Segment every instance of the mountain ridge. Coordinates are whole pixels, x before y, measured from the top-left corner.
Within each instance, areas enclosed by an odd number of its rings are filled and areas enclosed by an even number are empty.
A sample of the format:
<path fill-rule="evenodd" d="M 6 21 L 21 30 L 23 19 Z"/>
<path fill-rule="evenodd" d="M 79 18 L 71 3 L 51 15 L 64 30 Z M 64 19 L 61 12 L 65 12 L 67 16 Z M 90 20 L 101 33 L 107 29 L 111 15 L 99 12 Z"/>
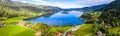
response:
<path fill-rule="evenodd" d="M 104 11 L 115 10 L 120 10 L 120 0 L 116 0 L 112 2 L 106 6 L 100 9 L 97 10 L 99 11 Z"/>
<path fill-rule="evenodd" d="M 7 0 L 0 0 L 0 3 L 3 4 L 4 4 L 4 6 L 14 9 L 15 8 L 17 8 L 18 11 L 20 9 L 18 8 L 23 8 L 34 11 L 35 12 L 41 12 L 41 10 L 45 10 L 53 12 L 59 11 L 55 8 L 55 9 L 51 6 L 52 7 L 46 6 L 45 7 L 47 8 L 43 8 L 43 6 L 39 6 L 34 4 L 26 3 L 19 2 L 15 1 Z M 48 8 L 50 9 L 45 9 Z M 41 7 L 42 7 L 42 8 L 41 9 Z M 57 8 L 58 8 L 58 7 L 57 6 Z M 15 9 L 15 10 L 16 10 L 17 9 Z"/>
<path fill-rule="evenodd" d="M 80 11 L 93 11 L 101 8 L 107 5 L 108 4 L 104 4 L 100 5 L 92 6 L 88 7 L 78 8 L 73 8 L 63 9 L 63 11 L 69 11 L 73 10 Z"/>

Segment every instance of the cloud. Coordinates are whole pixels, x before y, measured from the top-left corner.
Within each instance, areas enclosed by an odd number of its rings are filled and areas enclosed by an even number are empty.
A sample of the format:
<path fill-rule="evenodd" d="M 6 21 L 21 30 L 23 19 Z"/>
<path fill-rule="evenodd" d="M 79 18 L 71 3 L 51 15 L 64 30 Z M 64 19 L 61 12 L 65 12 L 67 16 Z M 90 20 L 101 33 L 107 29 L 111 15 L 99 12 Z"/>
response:
<path fill-rule="evenodd" d="M 49 5 L 49 2 L 42 0 L 11 0 L 14 1 L 19 1 L 25 3 L 30 3 L 38 5 L 42 4 L 40 5 Z"/>
<path fill-rule="evenodd" d="M 43 3 L 49 3 L 43 0 L 31 0 L 33 1 Z"/>
<path fill-rule="evenodd" d="M 50 3 L 46 1 L 42 0 L 31 0 L 33 1 L 38 4 L 38 3 L 44 5 L 50 5 Z"/>
<path fill-rule="evenodd" d="M 55 4 L 51 6 L 57 6 L 63 8 L 82 8 L 84 6 L 72 3 L 53 3 Z"/>
<path fill-rule="evenodd" d="M 63 8 L 79 8 L 83 7 L 92 6 L 104 4 L 107 4 L 115 0 L 12 0 L 15 1 L 20 1 L 24 3 L 30 3 L 38 5 L 44 5 L 57 6 Z"/>
<path fill-rule="evenodd" d="M 77 3 L 81 5 L 87 5 L 91 6 L 96 5 L 107 4 L 115 0 L 76 0 Z"/>

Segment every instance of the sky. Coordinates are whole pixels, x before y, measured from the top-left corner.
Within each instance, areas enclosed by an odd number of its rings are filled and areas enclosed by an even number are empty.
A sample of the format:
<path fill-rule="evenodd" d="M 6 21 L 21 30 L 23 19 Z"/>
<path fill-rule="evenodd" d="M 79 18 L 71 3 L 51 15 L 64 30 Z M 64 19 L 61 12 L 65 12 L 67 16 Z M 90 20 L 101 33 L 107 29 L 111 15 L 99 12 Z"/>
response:
<path fill-rule="evenodd" d="M 30 3 L 38 5 L 42 5 L 55 6 L 63 8 L 80 8 L 85 7 L 98 5 L 107 4 L 115 0 L 11 0 L 14 1 L 19 1 L 25 3 Z"/>

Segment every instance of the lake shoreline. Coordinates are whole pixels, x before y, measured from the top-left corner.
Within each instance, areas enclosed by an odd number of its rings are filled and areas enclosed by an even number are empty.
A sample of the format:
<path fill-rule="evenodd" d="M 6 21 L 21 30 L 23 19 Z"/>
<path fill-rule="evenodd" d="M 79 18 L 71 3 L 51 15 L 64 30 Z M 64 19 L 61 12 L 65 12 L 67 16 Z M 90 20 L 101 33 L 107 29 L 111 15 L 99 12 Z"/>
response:
<path fill-rule="evenodd" d="M 47 17 L 41 16 L 37 18 L 31 20 L 27 20 L 33 23 L 41 23 L 39 22 L 44 23 L 50 25 L 56 26 L 60 26 L 61 24 L 61 26 L 68 25 L 77 25 L 85 23 L 83 22 L 85 21 L 79 18 L 83 13 L 84 12 L 76 11 L 68 11 L 70 12 L 66 11 L 67 12 L 70 14 L 65 14 L 61 12 L 56 13 L 51 15 L 52 16 Z"/>
<path fill-rule="evenodd" d="M 43 16 L 51 15 L 55 13 L 43 14 L 42 15 L 34 16 L 34 17 L 29 17 L 30 18 L 22 19 L 26 21 L 28 21 Z M 55 12 L 56 13 L 56 12 Z"/>

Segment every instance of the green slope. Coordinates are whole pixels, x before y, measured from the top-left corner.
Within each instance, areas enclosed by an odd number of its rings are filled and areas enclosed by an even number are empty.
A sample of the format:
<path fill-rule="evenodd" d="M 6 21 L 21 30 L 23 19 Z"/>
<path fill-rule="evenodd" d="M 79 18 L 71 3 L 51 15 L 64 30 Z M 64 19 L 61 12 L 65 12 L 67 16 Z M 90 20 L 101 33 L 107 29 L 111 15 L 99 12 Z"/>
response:
<path fill-rule="evenodd" d="M 0 36 L 35 36 L 34 33 L 35 35 L 35 31 L 28 28 L 16 25 L 8 25 L 10 26 L 6 26 L 2 28 L 0 28 Z"/>

